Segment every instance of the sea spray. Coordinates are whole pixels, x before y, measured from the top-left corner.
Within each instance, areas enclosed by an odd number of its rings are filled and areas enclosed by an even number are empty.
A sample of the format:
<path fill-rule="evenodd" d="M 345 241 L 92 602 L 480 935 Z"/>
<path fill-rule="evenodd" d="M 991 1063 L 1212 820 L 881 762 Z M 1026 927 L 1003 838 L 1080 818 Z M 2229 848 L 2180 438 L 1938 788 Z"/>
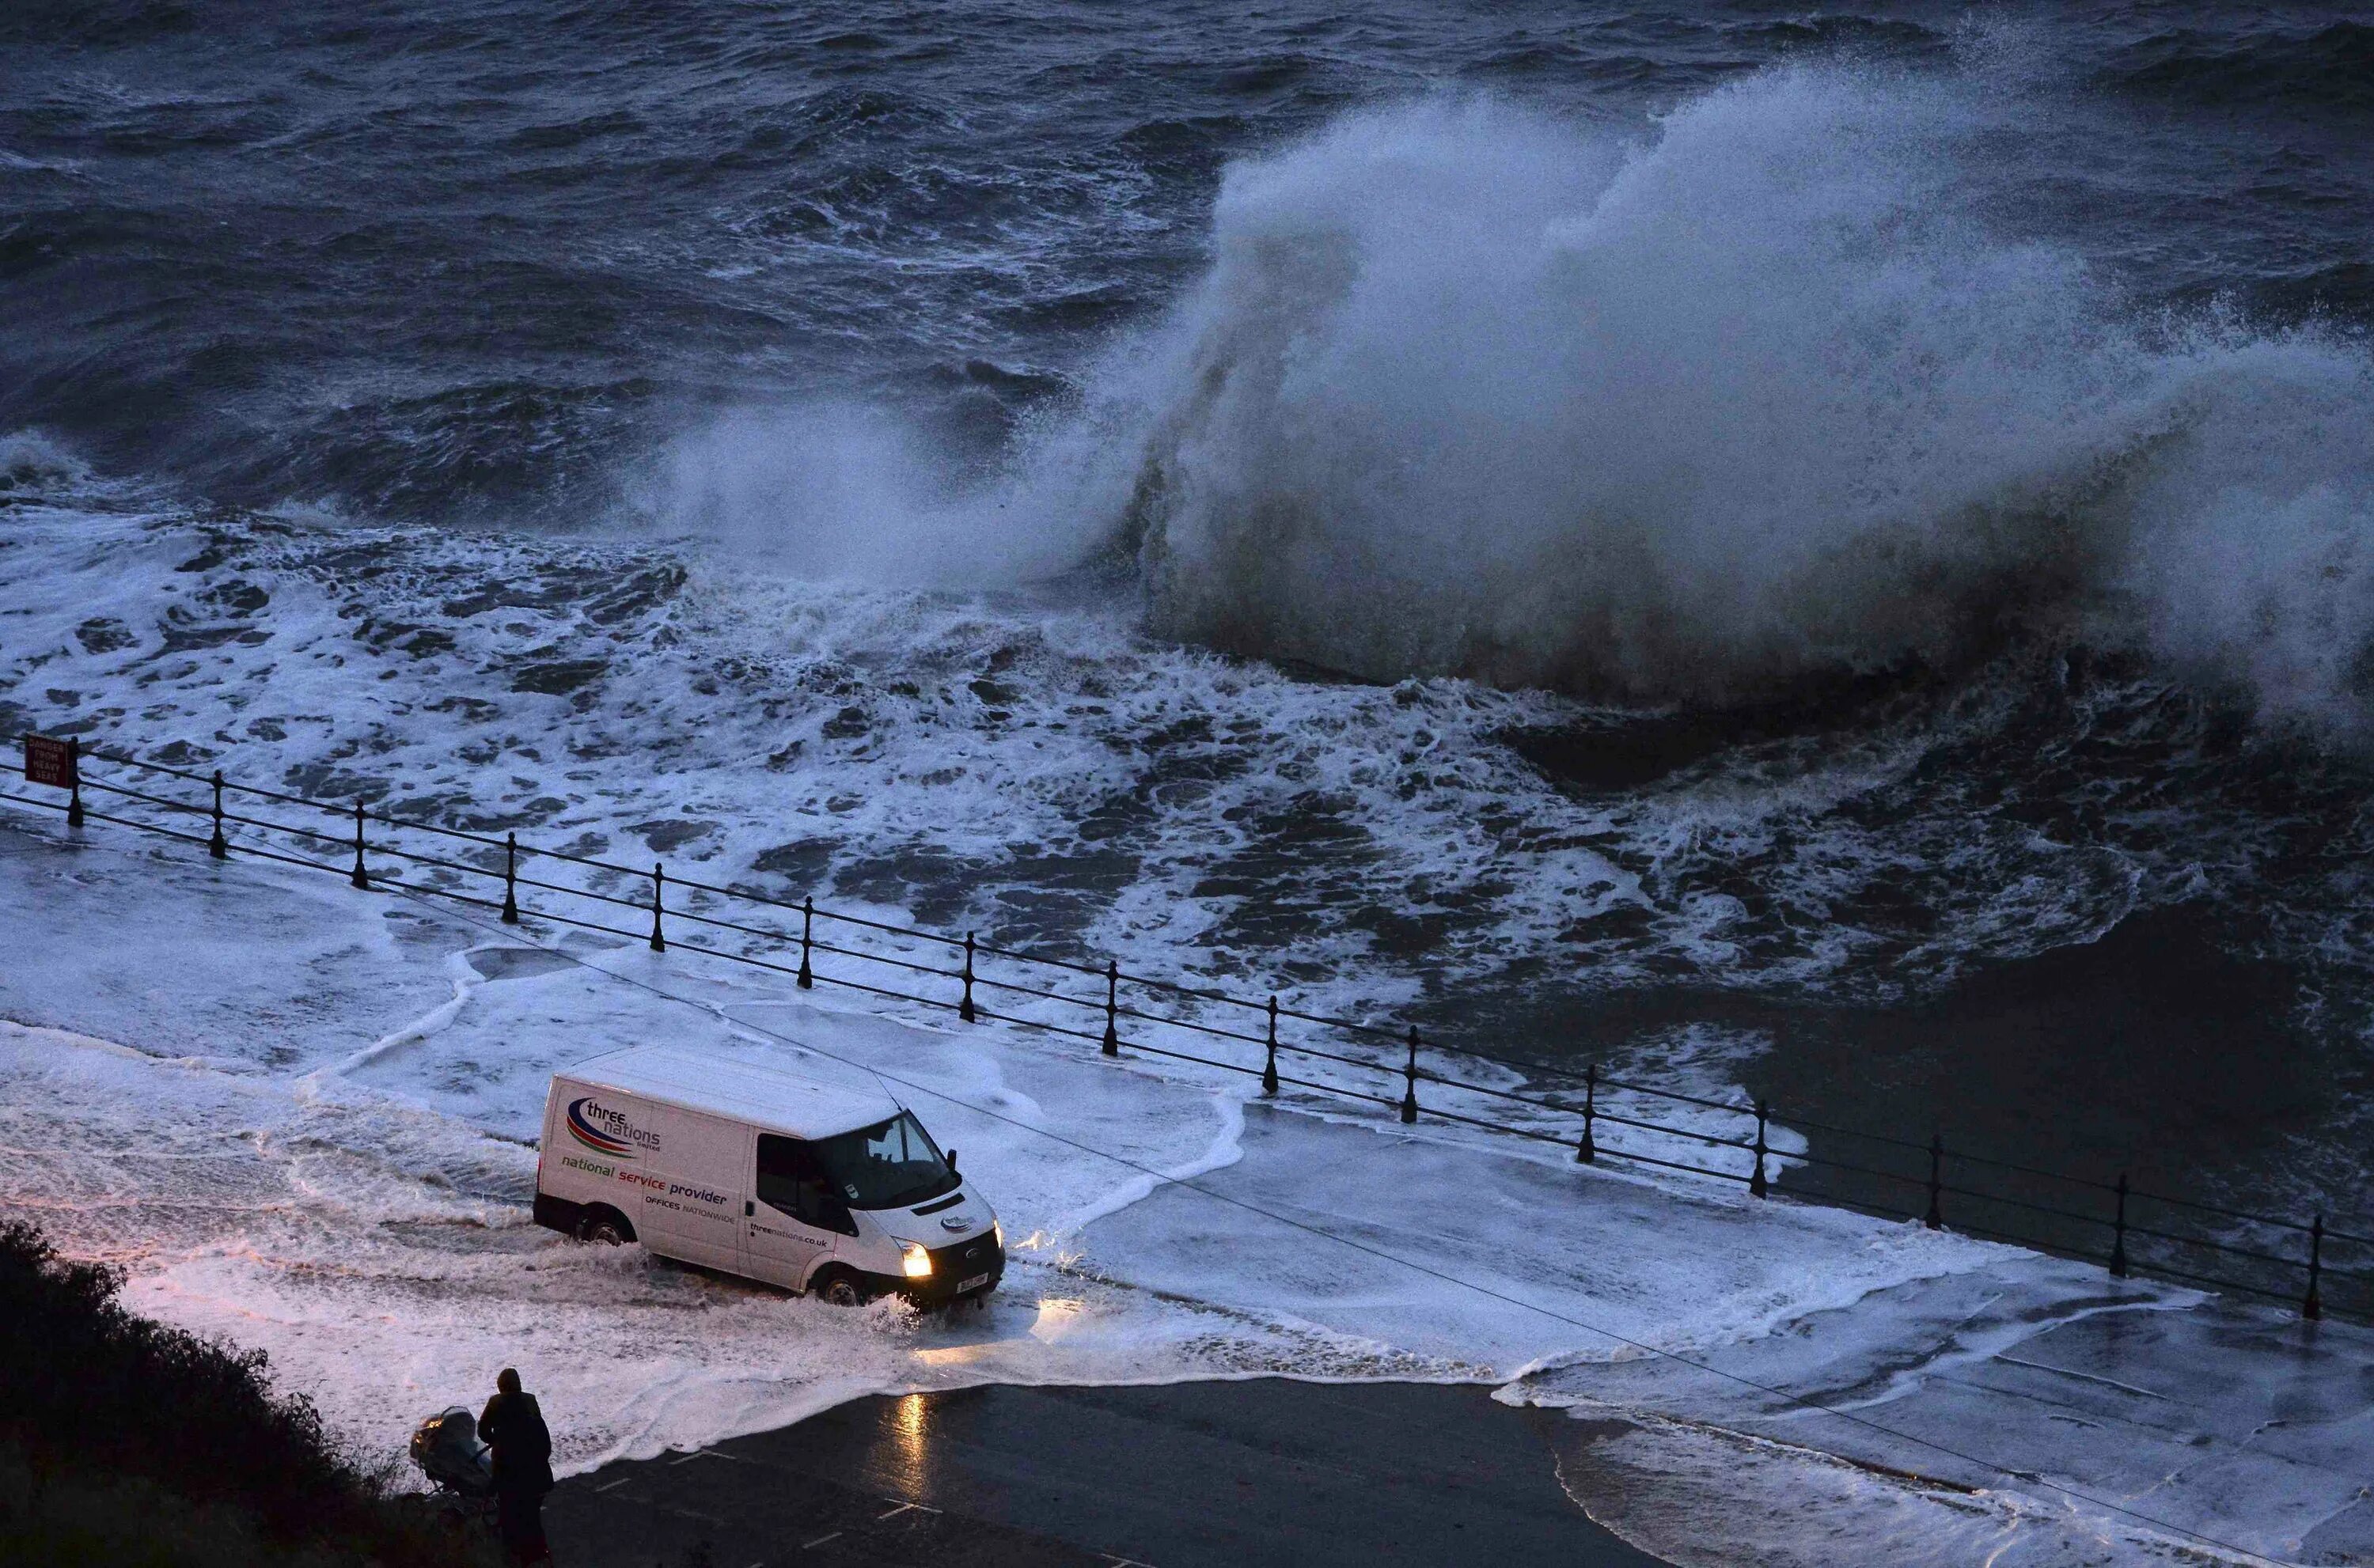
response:
<path fill-rule="evenodd" d="M 2215 673 L 2250 677 L 2271 705 L 2347 715 L 2374 611 L 2360 562 L 2374 521 L 2374 394 L 2360 349 L 2304 332 L 2278 337 L 2141 319 L 2070 250 L 2007 240 L 1972 210 L 1969 168 L 1985 155 L 1992 111 L 1974 83 L 1780 67 L 1685 104 L 1639 145 L 1487 100 L 1353 115 L 1300 146 L 1231 169 L 1216 205 L 1211 271 L 1151 345 L 1138 344 L 1090 404 L 1145 410 L 1130 506 L 1115 522 L 1139 548 L 1152 626 L 1161 634 L 1380 677 L 1452 673 L 1634 701 L 1753 699 L 1811 675 L 1970 658 L 2010 631 L 2085 614 L 2095 633 L 2149 644 Z"/>

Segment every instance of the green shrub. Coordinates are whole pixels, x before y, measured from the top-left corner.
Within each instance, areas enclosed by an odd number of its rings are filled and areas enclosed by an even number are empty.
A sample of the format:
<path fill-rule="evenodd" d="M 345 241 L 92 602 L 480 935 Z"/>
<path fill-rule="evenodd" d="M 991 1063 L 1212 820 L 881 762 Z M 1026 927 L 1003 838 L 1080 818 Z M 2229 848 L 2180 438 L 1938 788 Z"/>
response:
<path fill-rule="evenodd" d="M 274 1393 L 264 1352 L 235 1351 L 129 1313 L 117 1300 L 121 1272 L 61 1258 L 31 1223 L 0 1222 L 0 1322 L 8 1326 L 0 1359 L 0 1562 L 214 1565 L 269 1561 L 297 1564 L 448 1564 L 495 1561 L 489 1543 L 465 1537 L 426 1499 L 395 1494 L 390 1468 L 361 1469 L 329 1439 L 310 1399 Z"/>

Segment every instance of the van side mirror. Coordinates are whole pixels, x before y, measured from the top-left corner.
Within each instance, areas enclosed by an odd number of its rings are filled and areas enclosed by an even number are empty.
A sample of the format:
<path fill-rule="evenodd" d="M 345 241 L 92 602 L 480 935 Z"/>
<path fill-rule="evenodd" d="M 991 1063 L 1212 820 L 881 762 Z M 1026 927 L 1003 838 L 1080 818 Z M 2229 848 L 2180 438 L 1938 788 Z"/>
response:
<path fill-rule="evenodd" d="M 958 1172 L 958 1152 L 953 1146 L 945 1151 L 945 1157 L 946 1163 L 952 1175 Z"/>

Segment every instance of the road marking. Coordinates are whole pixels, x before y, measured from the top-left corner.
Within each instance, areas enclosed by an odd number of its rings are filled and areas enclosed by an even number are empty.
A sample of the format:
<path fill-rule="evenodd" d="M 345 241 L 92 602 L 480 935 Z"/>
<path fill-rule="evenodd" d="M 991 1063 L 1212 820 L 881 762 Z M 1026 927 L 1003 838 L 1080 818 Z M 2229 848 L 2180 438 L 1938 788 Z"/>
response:
<path fill-rule="evenodd" d="M 845 1532 L 835 1531 L 803 1543 L 800 1550 L 808 1550 L 839 1538 Z"/>
<path fill-rule="evenodd" d="M 877 1516 L 877 1521 L 892 1517 L 905 1512 L 912 1511 L 934 1515 L 940 1514 L 940 1510 L 917 1503 L 885 1497 L 884 1501 L 893 1503 L 894 1506 Z"/>
<path fill-rule="evenodd" d="M 592 1489 L 597 1493 L 607 1492 L 628 1484 L 632 1477 L 623 1477 L 617 1480 Z"/>

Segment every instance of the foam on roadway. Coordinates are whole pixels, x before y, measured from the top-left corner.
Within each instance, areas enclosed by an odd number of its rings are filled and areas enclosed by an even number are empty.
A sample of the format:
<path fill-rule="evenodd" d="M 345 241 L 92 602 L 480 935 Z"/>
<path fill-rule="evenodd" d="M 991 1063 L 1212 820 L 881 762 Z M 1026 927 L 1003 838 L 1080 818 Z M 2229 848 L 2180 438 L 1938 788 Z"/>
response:
<path fill-rule="evenodd" d="M 504 929 L 290 870 L 207 862 L 112 829 L 71 845 L 55 824 L 11 812 L 0 865 L 15 922 L 0 992 L 6 1205 L 46 1224 L 70 1251 L 123 1263 L 140 1310 L 267 1350 L 285 1386 L 315 1397 L 336 1430 L 382 1453 L 427 1410 L 473 1395 L 493 1366 L 516 1363 L 541 1393 L 570 1470 L 783 1425 L 859 1396 L 998 1383 L 1098 1385 L 1263 1376 L 1486 1384 L 1504 1398 L 1573 1411 L 1563 1470 L 1592 1516 L 1673 1562 L 1833 1562 L 1841 1542 L 1890 1542 L 1893 1561 L 2154 1562 L 2179 1539 L 2056 1492 L 2048 1481 L 2277 1557 L 2366 1550 L 2369 1338 L 2014 1250 L 1699 1183 L 1654 1184 L 1451 1128 L 1399 1125 L 1282 1097 L 1028 1033 L 852 1012 L 710 961 Z M 539 1112 L 552 1068 L 633 1038 L 660 1038 L 895 1086 L 990 1192 L 1008 1228 L 1014 1265 L 989 1312 L 919 1320 L 890 1302 L 854 1312 L 564 1240 L 526 1222 Z M 1668 1351 L 1865 1418 L 1856 1425 L 1655 1353 Z M 1909 1442 L 1909 1434 L 2032 1475 L 2019 1480 Z"/>

